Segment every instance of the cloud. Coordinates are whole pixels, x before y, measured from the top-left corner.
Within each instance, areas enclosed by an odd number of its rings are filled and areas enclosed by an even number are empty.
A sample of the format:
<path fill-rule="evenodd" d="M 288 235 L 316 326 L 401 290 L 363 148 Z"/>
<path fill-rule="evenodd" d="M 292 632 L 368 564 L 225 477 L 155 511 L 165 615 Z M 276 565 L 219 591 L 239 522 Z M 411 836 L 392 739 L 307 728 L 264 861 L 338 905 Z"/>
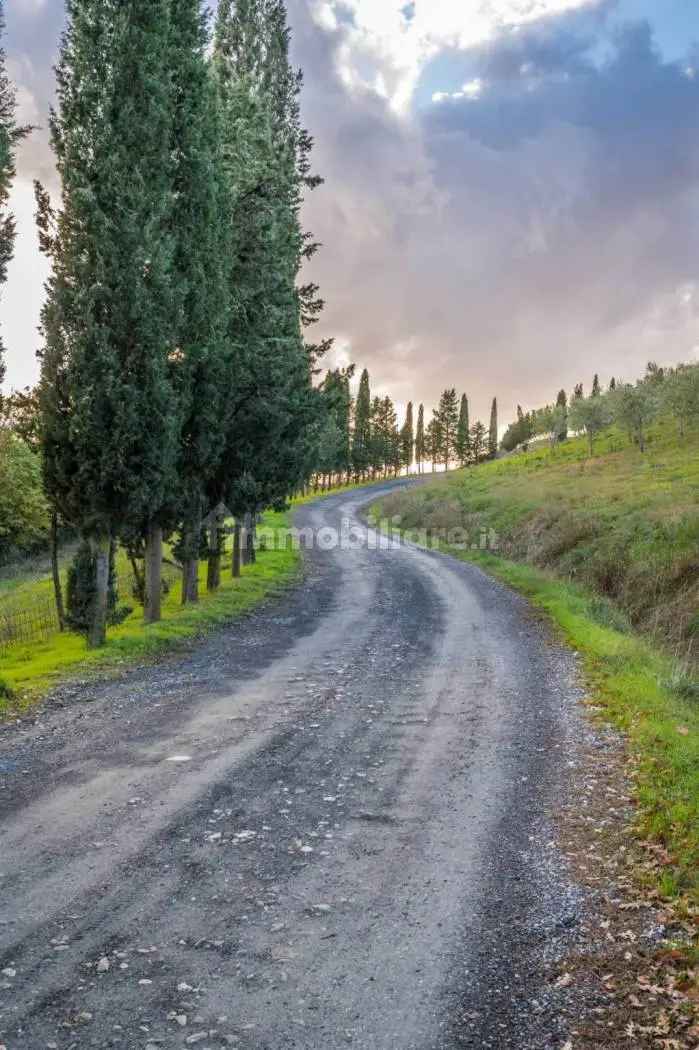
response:
<path fill-rule="evenodd" d="M 325 246 L 311 265 L 327 303 L 321 329 L 338 340 L 338 358 L 369 366 L 375 387 L 403 403 L 410 399 L 434 403 L 446 385 L 470 392 L 474 413 L 486 416 L 495 393 L 507 418 L 518 402 L 535 405 L 580 381 L 590 382 L 593 373 L 634 377 L 651 357 L 670 362 L 690 357 L 699 343 L 699 288 L 696 261 L 696 231 L 699 218 L 699 77 L 687 75 L 699 62 L 688 35 L 686 54 L 675 64 L 656 52 L 652 31 L 643 22 L 615 31 L 610 15 L 620 0 L 575 0 L 414 0 L 289 0 L 295 59 L 306 69 L 303 115 L 316 140 L 315 166 L 328 180 L 307 202 L 306 222 Z M 1 312 L 12 383 L 29 380 L 42 278 L 31 220 L 30 179 L 53 177 L 44 129 L 22 148 L 17 202 L 21 239 Z M 43 127 L 52 88 L 51 68 L 62 21 L 61 4 L 51 2 L 38 14 L 8 4 L 8 51 L 27 112 L 37 111 Z"/>
<path fill-rule="evenodd" d="M 343 83 L 351 90 L 374 86 L 379 79 L 384 86 L 391 106 L 398 113 L 406 113 L 425 64 L 446 48 L 467 49 L 492 39 L 505 29 L 517 29 L 533 22 L 601 4 L 604 0 L 428 0 L 418 0 L 408 5 L 402 0 L 309 0 L 309 10 L 318 27 L 331 33 L 342 28 L 343 38 L 337 53 L 338 71 Z"/>
<path fill-rule="evenodd" d="M 687 62 L 666 64 L 654 49 L 649 26 L 637 23 L 613 34 L 599 6 L 496 33 L 476 46 L 448 49 L 450 68 L 461 73 L 437 103 L 404 114 L 383 100 L 366 81 L 347 90 L 341 67 L 353 25 L 304 33 L 297 41 L 298 54 L 309 71 L 304 113 L 318 140 L 317 162 L 328 182 L 310 201 L 307 215 L 326 246 L 313 268 L 329 304 L 323 327 L 341 337 L 357 362 L 368 364 L 378 385 L 403 401 L 415 396 L 433 402 L 446 385 L 468 390 L 482 415 L 495 393 L 509 414 L 517 402 L 536 404 L 596 372 L 634 377 L 649 358 L 673 361 L 689 357 L 699 339 L 699 302 L 685 293 L 696 274 L 695 233 L 699 210 L 699 79 L 686 76 Z M 444 51 L 422 67 L 422 78 L 444 58 Z"/>

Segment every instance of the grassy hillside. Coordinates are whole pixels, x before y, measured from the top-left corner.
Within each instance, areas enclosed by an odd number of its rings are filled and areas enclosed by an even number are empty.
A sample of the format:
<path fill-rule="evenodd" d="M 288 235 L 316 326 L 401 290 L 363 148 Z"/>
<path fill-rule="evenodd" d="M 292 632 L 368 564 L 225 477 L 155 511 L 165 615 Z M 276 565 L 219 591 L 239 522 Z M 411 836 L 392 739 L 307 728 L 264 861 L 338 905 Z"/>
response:
<path fill-rule="evenodd" d="M 483 527 L 496 531 L 501 556 L 555 572 L 557 576 L 579 584 L 601 598 L 597 615 L 602 623 L 646 633 L 681 658 L 699 659 L 699 429 L 691 433 L 680 443 L 672 426 L 656 428 L 644 456 L 615 430 L 598 439 L 595 458 L 589 458 L 585 439 L 571 441 L 552 449 L 545 447 L 453 474 L 414 492 L 382 504 L 388 514 L 401 514 L 403 527 L 451 528 L 458 525 L 477 537 Z"/>
<path fill-rule="evenodd" d="M 696 669 L 699 622 L 699 434 L 693 433 L 680 444 L 672 431 L 658 427 L 645 457 L 613 431 L 599 441 L 595 459 L 587 459 L 585 442 L 575 440 L 553 450 L 543 448 L 435 479 L 419 489 L 385 498 L 372 512 L 386 518 L 399 518 L 401 531 L 428 529 L 446 533 L 457 527 L 466 530 L 468 542 L 441 546 L 463 560 L 471 560 L 523 594 L 553 620 L 567 641 L 581 653 L 593 705 L 627 734 L 636 759 L 640 836 L 665 845 L 658 888 L 670 897 L 682 893 L 699 905 L 699 685 Z M 494 529 L 500 541 L 497 552 L 477 550 L 482 529 Z"/>

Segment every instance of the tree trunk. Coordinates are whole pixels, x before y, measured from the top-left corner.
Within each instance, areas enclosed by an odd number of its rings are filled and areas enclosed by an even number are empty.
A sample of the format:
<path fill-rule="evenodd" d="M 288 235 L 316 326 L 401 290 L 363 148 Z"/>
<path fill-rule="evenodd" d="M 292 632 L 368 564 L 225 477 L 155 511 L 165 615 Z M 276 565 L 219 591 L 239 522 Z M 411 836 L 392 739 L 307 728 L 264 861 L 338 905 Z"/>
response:
<path fill-rule="evenodd" d="M 241 558 L 243 567 L 251 564 L 250 554 L 251 550 L 251 538 L 252 516 L 247 512 L 243 517 L 242 527 L 241 550 Z"/>
<path fill-rule="evenodd" d="M 639 429 L 638 437 L 640 450 L 642 454 L 645 452 L 645 436 L 643 427 L 641 426 Z"/>
<path fill-rule="evenodd" d="M 95 597 L 92 609 L 91 621 L 88 636 L 88 646 L 92 649 L 99 648 L 105 645 L 108 607 L 109 581 L 110 542 L 108 538 L 104 538 L 93 542 L 93 549 L 95 557 Z"/>
<path fill-rule="evenodd" d="M 232 568 L 232 574 L 233 578 L 241 578 L 241 524 L 237 517 L 234 525 L 233 545 Z"/>
<path fill-rule="evenodd" d="M 58 514 L 54 511 L 52 515 L 51 524 L 51 556 L 52 572 L 55 600 L 60 631 L 65 631 L 65 611 L 60 574 L 58 551 Z"/>
<path fill-rule="evenodd" d="M 209 551 L 207 571 L 207 592 L 214 592 L 220 588 L 221 578 L 221 533 L 219 527 L 218 521 L 214 521 L 210 527 L 209 542 Z"/>
<path fill-rule="evenodd" d="M 199 600 L 199 562 L 198 558 L 189 557 L 183 564 L 182 569 L 182 604 L 196 604 Z"/>
<path fill-rule="evenodd" d="M 155 525 L 150 525 L 146 540 L 145 563 L 145 595 L 144 618 L 147 623 L 155 623 L 161 621 L 162 577 L 162 548 L 163 538 L 162 529 Z"/>
<path fill-rule="evenodd" d="M 199 600 L 199 553 L 201 526 L 201 507 L 198 501 L 189 521 L 185 523 L 183 560 L 182 567 L 182 604 L 196 604 Z"/>
<path fill-rule="evenodd" d="M 137 559 L 133 552 L 129 551 L 128 555 L 134 577 L 137 599 L 140 604 L 145 604 L 145 582 L 143 574 L 139 567 Z"/>
<path fill-rule="evenodd" d="M 244 517 L 243 557 L 243 565 L 251 565 L 256 563 L 255 536 L 256 538 L 256 515 L 252 513 L 246 513 Z"/>

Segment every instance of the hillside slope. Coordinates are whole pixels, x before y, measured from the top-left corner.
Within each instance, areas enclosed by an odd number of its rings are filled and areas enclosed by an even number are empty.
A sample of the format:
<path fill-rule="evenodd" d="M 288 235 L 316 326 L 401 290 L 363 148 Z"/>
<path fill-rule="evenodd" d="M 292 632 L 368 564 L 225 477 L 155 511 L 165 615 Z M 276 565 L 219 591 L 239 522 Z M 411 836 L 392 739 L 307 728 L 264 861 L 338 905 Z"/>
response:
<path fill-rule="evenodd" d="M 670 428 L 658 427 L 644 456 L 613 430 L 599 440 L 595 458 L 587 458 L 586 442 L 573 440 L 555 449 L 540 449 L 434 479 L 415 489 L 391 495 L 373 506 L 372 514 L 383 518 L 382 528 L 397 528 L 419 543 L 430 543 L 460 558 L 473 561 L 526 596 L 534 607 L 544 611 L 581 656 L 592 708 L 628 735 L 639 811 L 638 832 L 656 859 L 655 886 L 667 897 L 687 894 L 696 906 L 699 901 L 699 679 L 697 669 L 699 634 L 699 432 L 679 442 Z M 495 531 L 497 550 L 481 550 L 483 531 Z M 664 849 L 658 862 L 657 843 Z"/>
<path fill-rule="evenodd" d="M 643 455 L 616 430 L 599 440 L 596 457 L 589 459 L 584 439 L 509 457 L 442 477 L 408 494 L 395 496 L 383 502 L 382 511 L 389 516 L 399 515 L 402 529 L 424 528 L 434 530 L 465 529 L 470 539 L 479 537 L 483 528 L 495 531 L 499 555 L 551 571 L 560 577 L 583 586 L 600 599 L 592 613 L 602 623 L 622 630 L 633 628 L 651 636 L 682 659 L 699 660 L 699 431 L 695 430 L 680 443 L 671 425 L 656 428 L 647 452 Z"/>

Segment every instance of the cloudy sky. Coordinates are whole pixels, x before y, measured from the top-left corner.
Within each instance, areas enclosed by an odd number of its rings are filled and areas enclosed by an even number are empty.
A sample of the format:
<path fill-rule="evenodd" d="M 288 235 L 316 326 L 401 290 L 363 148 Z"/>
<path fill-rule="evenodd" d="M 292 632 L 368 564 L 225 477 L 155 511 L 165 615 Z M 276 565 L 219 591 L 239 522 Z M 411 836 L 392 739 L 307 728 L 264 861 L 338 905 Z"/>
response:
<path fill-rule="evenodd" d="M 316 166 L 327 182 L 309 201 L 307 222 L 325 246 L 313 268 L 328 304 L 322 328 L 337 339 L 335 359 L 369 366 L 375 386 L 403 403 L 411 398 L 432 403 L 447 384 L 469 392 L 475 411 L 485 415 L 490 398 L 497 393 L 506 419 L 518 401 L 532 407 L 595 373 L 633 378 L 650 358 L 669 363 L 699 357 L 699 3 L 695 0 L 289 0 L 296 59 L 306 71 L 304 118 L 316 137 Z M 38 130 L 22 151 L 14 200 L 21 235 L 1 309 L 10 385 L 20 386 L 35 378 L 36 327 L 44 274 L 32 226 L 32 180 L 37 176 L 55 185 L 45 131 Z M 63 15 L 61 0 L 6 0 L 6 56 L 18 89 L 22 118 L 44 127 L 52 89 L 52 71 Z"/>

